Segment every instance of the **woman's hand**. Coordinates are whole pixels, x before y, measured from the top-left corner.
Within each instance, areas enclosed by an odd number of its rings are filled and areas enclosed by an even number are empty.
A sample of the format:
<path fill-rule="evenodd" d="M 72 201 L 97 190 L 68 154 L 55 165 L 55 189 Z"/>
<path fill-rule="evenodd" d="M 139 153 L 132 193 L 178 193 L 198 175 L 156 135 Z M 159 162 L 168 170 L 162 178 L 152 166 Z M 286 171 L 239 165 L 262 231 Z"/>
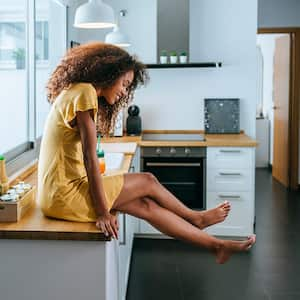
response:
<path fill-rule="evenodd" d="M 117 215 L 115 214 L 108 213 L 104 215 L 102 215 L 97 217 L 96 223 L 96 227 L 100 229 L 105 235 L 106 236 L 110 236 L 115 239 L 118 239 L 118 232 L 119 228 Z"/>

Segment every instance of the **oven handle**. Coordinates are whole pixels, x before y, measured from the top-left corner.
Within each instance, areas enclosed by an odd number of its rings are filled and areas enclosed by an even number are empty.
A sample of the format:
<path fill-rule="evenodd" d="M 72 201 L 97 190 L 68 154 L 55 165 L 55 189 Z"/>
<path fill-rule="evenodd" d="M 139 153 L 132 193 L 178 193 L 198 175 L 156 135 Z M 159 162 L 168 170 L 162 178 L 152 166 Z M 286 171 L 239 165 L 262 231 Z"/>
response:
<path fill-rule="evenodd" d="M 164 167 L 200 167 L 201 165 L 201 163 L 175 163 L 153 162 L 146 162 L 146 166 Z"/>

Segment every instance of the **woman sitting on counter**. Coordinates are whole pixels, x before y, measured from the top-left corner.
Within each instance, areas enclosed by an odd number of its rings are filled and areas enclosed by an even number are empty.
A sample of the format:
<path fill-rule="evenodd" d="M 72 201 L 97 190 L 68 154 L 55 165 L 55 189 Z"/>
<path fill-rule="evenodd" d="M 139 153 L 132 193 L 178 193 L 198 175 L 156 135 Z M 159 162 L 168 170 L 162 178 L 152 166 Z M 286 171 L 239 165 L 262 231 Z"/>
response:
<path fill-rule="evenodd" d="M 187 207 L 159 183 L 157 179 L 149 173 L 120 174 L 108 176 L 102 176 L 99 171 L 98 157 L 96 153 L 97 131 L 107 135 L 113 127 L 118 111 L 132 100 L 135 89 L 147 81 L 148 76 L 144 65 L 119 47 L 101 43 L 89 43 L 70 49 L 56 68 L 50 78 L 47 87 L 49 101 L 52 105 L 45 126 L 40 152 L 38 172 L 39 201 L 43 212 L 46 216 L 60 219 L 83 222 L 96 222 L 96 226 L 107 236 L 117 239 L 118 233 L 117 212 L 123 212 L 145 220 L 162 232 L 170 236 L 211 250 L 215 254 L 217 263 L 225 263 L 234 252 L 248 250 L 255 242 L 254 235 L 243 241 L 221 240 L 207 234 L 202 229 L 213 224 L 224 221 L 230 210 L 230 204 L 226 201 L 213 209 L 205 211 L 196 211 Z"/>

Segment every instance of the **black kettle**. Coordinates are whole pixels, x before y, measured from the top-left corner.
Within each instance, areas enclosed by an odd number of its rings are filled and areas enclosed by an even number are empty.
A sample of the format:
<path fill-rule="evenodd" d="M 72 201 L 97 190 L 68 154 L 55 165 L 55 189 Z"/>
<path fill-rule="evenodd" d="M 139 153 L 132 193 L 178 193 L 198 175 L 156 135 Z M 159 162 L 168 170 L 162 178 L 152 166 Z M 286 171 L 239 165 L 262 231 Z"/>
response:
<path fill-rule="evenodd" d="M 126 124 L 127 135 L 133 135 L 133 136 L 137 135 L 141 135 L 142 129 L 141 118 L 139 115 L 140 110 L 138 106 L 134 105 L 132 105 L 128 107 L 128 115 L 127 119 Z"/>

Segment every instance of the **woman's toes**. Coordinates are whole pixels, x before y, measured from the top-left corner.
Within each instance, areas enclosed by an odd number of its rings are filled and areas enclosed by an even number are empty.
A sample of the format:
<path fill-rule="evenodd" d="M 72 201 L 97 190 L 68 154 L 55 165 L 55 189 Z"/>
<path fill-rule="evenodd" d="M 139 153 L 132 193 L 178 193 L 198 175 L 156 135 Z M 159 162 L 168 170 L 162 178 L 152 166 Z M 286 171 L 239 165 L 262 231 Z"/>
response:
<path fill-rule="evenodd" d="M 217 207 L 217 208 L 227 211 L 225 210 L 230 210 L 231 207 L 229 202 L 227 201 L 224 202 Z"/>

